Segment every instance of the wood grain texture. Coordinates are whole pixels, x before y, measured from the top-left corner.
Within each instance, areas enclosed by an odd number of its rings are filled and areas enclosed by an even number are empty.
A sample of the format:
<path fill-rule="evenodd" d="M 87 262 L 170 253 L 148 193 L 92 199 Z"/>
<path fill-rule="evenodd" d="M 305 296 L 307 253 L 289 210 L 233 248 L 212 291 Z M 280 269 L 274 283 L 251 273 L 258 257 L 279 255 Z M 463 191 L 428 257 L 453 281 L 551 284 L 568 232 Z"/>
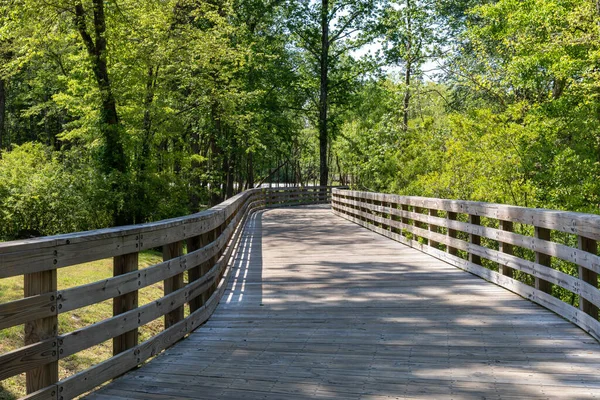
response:
<path fill-rule="evenodd" d="M 58 371 L 54 372 L 54 366 L 57 365 L 58 355 L 57 339 L 49 339 L 41 342 L 34 343 L 10 352 L 0 355 L 0 381 L 12 376 L 25 372 L 30 372 L 32 376 L 28 382 L 28 392 L 31 393 L 54 383 L 58 380 Z M 36 386 L 42 386 L 37 389 Z"/>
<path fill-rule="evenodd" d="M 26 381 L 27 393 L 32 393 L 58 382 L 58 361 L 43 362 L 50 359 L 57 360 L 56 356 L 58 352 L 57 346 L 58 322 L 57 315 L 53 315 L 46 317 L 29 321 L 25 325 L 25 331 L 24 342 L 26 346 L 31 345 L 32 353 L 26 352 L 24 355 L 12 360 L 18 362 L 20 366 L 31 365 L 36 362 L 38 366 L 26 369 Z M 26 297 L 49 293 L 52 295 L 56 293 L 57 289 L 57 275 L 56 270 L 44 271 L 24 275 L 24 296 Z M 36 345 L 43 345 L 36 350 Z M 52 344 L 52 348 L 47 345 Z"/>
<path fill-rule="evenodd" d="M 0 330 L 8 328 L 34 320 L 55 316 L 57 313 L 57 308 L 56 292 L 52 292 L 33 296 L 11 302 L 0 304 Z"/>
<path fill-rule="evenodd" d="M 131 254 L 115 257 L 113 261 L 113 276 L 118 276 L 124 274 L 133 272 L 138 270 L 138 265 L 139 253 L 131 253 Z M 138 291 L 134 290 L 125 294 L 118 296 L 113 299 L 113 317 L 135 309 L 138 307 Z M 138 329 L 136 328 L 113 338 L 113 355 L 116 355 L 126 350 L 136 346 L 138 343 Z M 141 286 L 140 281 L 138 281 L 138 286 Z M 140 273 L 137 277 L 141 277 Z"/>
<path fill-rule="evenodd" d="M 240 238 L 247 215 L 245 212 L 240 220 L 240 224 L 233 234 L 233 238 L 227 247 L 224 254 L 206 275 L 190 284 L 198 286 L 202 281 L 208 281 L 209 277 L 218 275 L 222 269 L 225 270 L 224 277 L 217 285 L 217 289 L 208 299 L 206 303 L 183 320 L 176 323 L 150 339 L 103 362 L 65 379 L 58 383 L 59 394 L 66 399 L 71 399 L 94 388 L 95 387 L 128 371 L 147 359 L 156 355 L 166 348 L 172 345 L 205 322 L 214 311 L 224 292 L 232 269 L 228 262 Z M 108 398 L 116 398 L 112 394 Z M 175 292 L 169 296 L 176 296 Z"/>
<path fill-rule="evenodd" d="M 403 237 L 381 227 L 373 227 L 381 236 L 335 216 L 325 207 L 280 208 L 256 213 L 250 217 L 234 257 L 228 285 L 220 287 L 225 293 L 211 318 L 201 327 L 147 364 L 89 395 L 87 399 L 311 399 L 407 399 L 411 398 L 498 399 L 593 399 L 599 392 L 600 346 L 590 336 L 555 314 L 504 289 L 451 266 L 447 263 L 382 236 Z M 421 243 L 423 248 L 473 271 L 513 283 L 513 290 L 536 295 L 535 289 Z M 368 224 L 357 217 L 349 217 L 360 223 Z"/>
<path fill-rule="evenodd" d="M 184 277 L 182 271 L 172 277 L 164 280 L 164 295 L 166 296 L 180 289 L 184 286 Z M 180 257 L 183 253 L 182 241 L 163 245 L 163 260 L 166 261 Z M 164 317 L 164 325 L 166 329 L 182 320 L 184 316 L 183 304 L 168 313 Z"/>
<path fill-rule="evenodd" d="M 436 233 L 411 225 L 402 226 L 406 231 L 415 235 L 427 238 L 431 238 L 452 248 L 462 250 L 472 255 L 480 258 L 484 258 L 520 271 L 533 275 L 549 284 L 555 284 L 560 286 L 581 296 L 597 306 L 600 306 L 600 291 L 595 287 L 590 284 L 570 275 L 547 266 L 495 250 L 478 245 L 459 239 L 446 236 Z M 366 212 L 357 212 L 367 224 L 362 226 L 370 228 L 373 222 L 378 223 L 382 218 Z M 424 251 L 427 249 L 420 242 L 396 235 L 393 239 Z M 339 211 L 346 214 L 351 212 L 349 207 L 334 203 L 334 208 Z M 398 223 L 395 221 L 389 221 L 393 226 Z"/>
<path fill-rule="evenodd" d="M 501 241 L 499 243 L 499 251 L 509 255 L 513 255 L 513 245 L 510 243 L 508 243 Z M 514 270 L 506 265 L 499 264 L 499 273 L 506 276 L 512 278 L 514 274 Z M 500 220 L 499 223 L 499 228 L 504 231 L 508 232 L 512 232 L 514 228 L 513 222 Z"/>
<path fill-rule="evenodd" d="M 596 289 L 598 288 L 598 272 L 591 271 L 583 266 L 579 265 L 578 270 L 578 275 L 581 280 Z M 585 296 L 581 296 L 579 306 L 580 310 L 581 310 L 594 318 L 598 319 L 599 315 L 599 306 Z M 597 245 L 597 241 L 580 236 L 578 238 L 578 246 L 580 250 L 596 255 L 598 250 Z"/>
<path fill-rule="evenodd" d="M 552 283 L 545 280 L 536 275 L 534 275 L 535 283 L 535 288 L 546 293 L 552 293 Z M 537 251 L 535 253 L 535 260 L 536 264 L 543 265 L 549 267 L 551 266 L 551 257 L 543 252 Z M 545 228 L 535 226 L 535 237 L 538 239 L 548 241 L 550 240 L 551 234 L 550 230 Z"/>
<path fill-rule="evenodd" d="M 465 222 L 457 221 L 451 218 L 445 219 L 409 212 L 406 204 L 402 211 L 391 210 L 394 214 L 422 222 L 448 228 L 454 231 L 459 231 L 471 234 L 475 233 L 483 237 L 532 250 L 570 262 L 579 264 L 592 271 L 600 272 L 600 256 L 561 244 L 529 236 L 519 234 L 505 230 L 475 225 Z M 336 202 L 354 207 L 357 202 L 361 207 L 367 210 L 377 211 L 377 207 L 364 203 L 360 203 L 358 199 L 336 197 Z M 455 215 L 458 213 L 448 212 L 448 215 Z"/>

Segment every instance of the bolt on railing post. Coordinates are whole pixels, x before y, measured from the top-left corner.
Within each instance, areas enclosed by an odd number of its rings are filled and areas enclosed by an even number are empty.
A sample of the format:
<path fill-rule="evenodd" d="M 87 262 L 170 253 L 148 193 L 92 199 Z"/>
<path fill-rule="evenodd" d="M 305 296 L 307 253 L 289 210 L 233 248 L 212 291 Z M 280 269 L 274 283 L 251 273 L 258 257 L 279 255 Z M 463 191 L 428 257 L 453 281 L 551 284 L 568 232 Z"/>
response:
<path fill-rule="evenodd" d="M 31 393 L 51 385 L 58 382 L 58 343 L 54 344 L 53 356 L 56 356 L 56 360 L 45 365 L 38 367 L 26 372 L 26 385 L 27 393 Z M 25 332 L 24 339 L 25 345 L 28 345 L 54 338 L 57 338 L 58 330 L 57 305 L 55 304 L 52 311 L 56 311 L 56 315 L 31 321 L 25 324 Z M 57 292 L 57 272 L 54 268 L 53 270 L 33 273 L 24 275 L 24 297 L 28 297 L 46 293 Z M 54 301 L 57 300 L 55 295 Z"/>
<path fill-rule="evenodd" d="M 598 274 L 580 265 L 578 267 L 578 273 L 579 279 L 591 285 L 595 288 L 598 288 Z M 596 255 L 597 253 L 597 241 L 584 237 L 580 236 L 578 238 L 578 246 L 580 250 Z M 579 307 L 582 311 L 591 316 L 597 320 L 599 311 L 597 306 L 580 296 Z"/>
<path fill-rule="evenodd" d="M 180 273 L 172 277 L 164 280 L 164 294 L 165 296 L 183 287 L 184 286 L 183 273 Z M 163 254 L 163 260 L 166 261 L 178 257 L 182 255 L 182 242 L 180 241 L 162 246 Z M 181 306 L 164 315 L 164 324 L 166 329 L 174 325 L 180 321 L 183 320 L 184 312 L 183 306 Z"/>
<path fill-rule="evenodd" d="M 536 276 L 535 279 L 535 288 L 542 291 L 546 293 L 552 293 L 552 284 Z M 551 258 L 549 255 L 535 251 L 535 263 L 546 266 L 551 268 Z M 551 237 L 549 229 L 539 227 L 535 226 L 535 237 L 542 240 L 550 240 Z"/>
<path fill-rule="evenodd" d="M 113 276 L 117 276 L 138 270 L 139 252 L 113 257 Z M 113 317 L 134 309 L 138 308 L 138 290 L 113 298 Z M 125 351 L 138 345 L 138 328 L 137 328 L 113 338 L 113 356 Z M 141 285 L 140 276 L 138 273 L 138 286 Z"/>
<path fill-rule="evenodd" d="M 513 245 L 505 242 L 499 241 L 499 251 L 504 254 L 511 255 L 513 254 Z M 500 274 L 508 277 L 513 278 L 514 274 L 514 269 L 511 268 L 505 265 L 499 264 L 498 267 Z M 513 222 L 511 221 L 499 220 L 499 226 L 500 230 L 508 232 L 513 232 Z"/>

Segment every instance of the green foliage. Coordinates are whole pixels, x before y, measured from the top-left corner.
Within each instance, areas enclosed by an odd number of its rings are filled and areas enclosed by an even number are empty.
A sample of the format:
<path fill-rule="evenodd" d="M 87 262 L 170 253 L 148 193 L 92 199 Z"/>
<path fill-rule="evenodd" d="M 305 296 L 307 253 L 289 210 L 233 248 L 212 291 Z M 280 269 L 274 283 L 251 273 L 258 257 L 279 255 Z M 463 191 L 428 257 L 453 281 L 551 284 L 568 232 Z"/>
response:
<path fill-rule="evenodd" d="M 111 215 L 106 210 L 106 204 L 110 197 L 110 192 L 95 171 L 84 164 L 80 164 L 76 154 L 61 155 L 40 144 L 29 143 L 14 148 L 11 152 L 6 152 L 0 162 L 0 227 L 0 237 L 5 240 L 84 230 L 97 226 L 106 226 L 111 220 Z"/>

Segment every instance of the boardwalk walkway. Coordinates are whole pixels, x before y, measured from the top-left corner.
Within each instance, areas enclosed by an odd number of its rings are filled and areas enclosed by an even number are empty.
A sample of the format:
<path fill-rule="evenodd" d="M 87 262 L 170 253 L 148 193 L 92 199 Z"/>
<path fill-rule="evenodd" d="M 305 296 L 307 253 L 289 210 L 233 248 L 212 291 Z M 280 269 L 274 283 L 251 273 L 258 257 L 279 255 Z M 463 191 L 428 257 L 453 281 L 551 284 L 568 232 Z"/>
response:
<path fill-rule="evenodd" d="M 312 206 L 269 210 L 256 213 L 248 223 L 236 258 L 229 287 L 215 313 L 205 325 L 152 361 L 90 395 L 88 399 L 329 399 L 399 399 L 403 398 L 492 399 L 600 398 L 600 345 L 578 328 L 549 311 L 505 290 L 408 247 L 378 235 L 334 215 L 326 207 Z"/>

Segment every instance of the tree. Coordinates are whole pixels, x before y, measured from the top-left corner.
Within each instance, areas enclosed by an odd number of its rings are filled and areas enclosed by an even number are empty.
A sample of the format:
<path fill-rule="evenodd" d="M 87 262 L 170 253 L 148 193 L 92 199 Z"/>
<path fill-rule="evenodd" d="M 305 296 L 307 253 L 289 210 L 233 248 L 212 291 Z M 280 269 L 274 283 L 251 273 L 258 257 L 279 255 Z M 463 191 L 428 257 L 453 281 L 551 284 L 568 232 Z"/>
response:
<path fill-rule="evenodd" d="M 337 91 L 350 81 L 365 73 L 368 69 L 363 65 L 357 70 L 352 69 L 357 66 L 350 54 L 373 40 L 372 32 L 369 28 L 376 18 L 378 9 L 376 0 L 322 0 L 318 2 L 304 0 L 299 2 L 289 2 L 288 7 L 288 26 L 295 38 L 294 42 L 301 49 L 309 66 L 308 71 L 318 83 L 317 96 L 314 96 L 314 86 L 307 85 L 308 95 L 312 100 L 311 108 L 316 117 L 318 130 L 320 170 L 319 177 L 320 185 L 327 186 L 329 177 L 328 156 L 328 146 L 331 134 L 331 108 L 341 99 L 332 91 Z M 343 97 L 348 98 L 349 92 Z"/>
<path fill-rule="evenodd" d="M 443 26 L 440 19 L 436 13 L 436 0 L 391 0 L 384 11 L 380 24 L 383 37 L 383 49 L 387 63 L 394 65 L 401 65 L 404 69 L 404 79 L 405 91 L 402 110 L 403 116 L 403 130 L 407 132 L 409 118 L 412 80 L 421 78 L 422 73 L 421 68 L 425 62 L 430 61 L 440 55 L 444 39 Z"/>

